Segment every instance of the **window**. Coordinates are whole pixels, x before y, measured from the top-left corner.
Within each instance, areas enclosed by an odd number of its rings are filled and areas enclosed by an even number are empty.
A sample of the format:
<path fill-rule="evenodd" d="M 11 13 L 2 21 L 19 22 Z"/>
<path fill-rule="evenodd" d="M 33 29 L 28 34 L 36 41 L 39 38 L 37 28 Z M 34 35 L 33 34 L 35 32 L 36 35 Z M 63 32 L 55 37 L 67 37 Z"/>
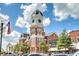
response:
<path fill-rule="evenodd" d="M 36 14 L 40 13 L 38 12 L 40 11 L 36 10 Z"/>
<path fill-rule="evenodd" d="M 39 13 L 43 16 L 43 15 L 40 11 L 36 10 L 36 14 L 40 14 Z"/>
<path fill-rule="evenodd" d="M 56 47 L 56 41 L 53 40 L 48 43 L 51 44 L 52 47 Z"/>
<path fill-rule="evenodd" d="M 32 23 L 34 23 L 34 20 L 32 20 Z"/>
<path fill-rule="evenodd" d="M 38 22 L 41 23 L 41 21 L 42 20 L 38 19 Z"/>
<path fill-rule="evenodd" d="M 42 16 L 44 15 L 40 12 L 40 13 Z"/>

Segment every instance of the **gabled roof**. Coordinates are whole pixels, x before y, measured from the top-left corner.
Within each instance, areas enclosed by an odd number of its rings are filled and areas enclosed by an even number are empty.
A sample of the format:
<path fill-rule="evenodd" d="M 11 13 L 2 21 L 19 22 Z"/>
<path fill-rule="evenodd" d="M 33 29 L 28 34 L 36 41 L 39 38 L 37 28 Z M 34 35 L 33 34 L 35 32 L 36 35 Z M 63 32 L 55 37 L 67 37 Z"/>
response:
<path fill-rule="evenodd" d="M 59 36 L 54 32 L 52 32 L 47 35 L 47 36 L 54 35 Z"/>
<path fill-rule="evenodd" d="M 75 32 L 79 32 L 79 30 L 74 30 L 70 32 L 69 33 Z"/>

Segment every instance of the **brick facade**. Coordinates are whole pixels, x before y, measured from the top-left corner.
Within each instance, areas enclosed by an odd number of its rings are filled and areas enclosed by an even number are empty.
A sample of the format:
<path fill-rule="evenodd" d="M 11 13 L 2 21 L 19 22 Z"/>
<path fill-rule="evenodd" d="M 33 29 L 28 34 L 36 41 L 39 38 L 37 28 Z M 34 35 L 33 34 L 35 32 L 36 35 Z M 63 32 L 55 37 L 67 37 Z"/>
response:
<path fill-rule="evenodd" d="M 69 32 L 70 35 L 74 42 L 78 42 L 79 34 L 79 30 L 77 30 Z"/>
<path fill-rule="evenodd" d="M 49 48 L 57 46 L 56 45 L 56 41 L 58 37 L 56 33 L 54 33 L 50 34 L 47 38 L 48 40 L 48 44 Z"/>
<path fill-rule="evenodd" d="M 49 40 L 56 40 L 58 37 L 56 33 L 54 33 L 50 34 L 47 38 Z"/>

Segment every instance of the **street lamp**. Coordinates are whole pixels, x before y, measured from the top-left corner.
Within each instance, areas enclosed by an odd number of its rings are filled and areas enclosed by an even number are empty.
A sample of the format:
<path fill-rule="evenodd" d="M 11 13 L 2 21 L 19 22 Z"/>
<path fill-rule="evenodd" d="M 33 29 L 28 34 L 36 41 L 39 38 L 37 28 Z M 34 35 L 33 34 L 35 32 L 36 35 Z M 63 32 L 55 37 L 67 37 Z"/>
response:
<path fill-rule="evenodd" d="M 2 39 L 3 27 L 3 22 L 1 20 L 1 34 L 0 45 L 0 54 L 1 56 L 1 51 L 2 43 Z"/>

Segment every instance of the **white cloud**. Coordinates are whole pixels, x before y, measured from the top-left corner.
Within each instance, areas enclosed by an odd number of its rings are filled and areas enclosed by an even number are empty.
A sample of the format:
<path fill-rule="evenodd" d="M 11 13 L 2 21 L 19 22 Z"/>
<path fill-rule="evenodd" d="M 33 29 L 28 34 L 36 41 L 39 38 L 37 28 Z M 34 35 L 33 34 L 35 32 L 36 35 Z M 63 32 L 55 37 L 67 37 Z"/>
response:
<path fill-rule="evenodd" d="M 24 17 L 22 18 L 23 17 L 18 17 L 16 24 L 16 26 L 18 26 L 22 28 L 23 27 L 27 28 L 27 33 L 31 32 L 30 31 L 29 27 L 30 27 L 31 16 L 34 11 L 37 10 L 37 9 L 43 13 L 44 12 L 48 9 L 47 8 L 46 4 L 42 4 L 41 2 L 41 4 L 40 3 L 36 4 L 24 5 L 22 4 L 20 8 L 23 9 L 23 13 L 22 13 Z M 47 24 L 49 24 L 45 22 L 48 21 L 50 22 L 51 21 L 47 20 L 44 22 Z"/>
<path fill-rule="evenodd" d="M 9 34 L 5 33 L 5 37 L 12 37 L 10 38 L 20 37 L 20 33 L 14 30 L 15 31 L 13 31 Z"/>
<path fill-rule="evenodd" d="M 4 3 L 6 5 L 8 5 L 6 6 L 13 4 L 11 3 Z"/>
<path fill-rule="evenodd" d="M 7 44 L 10 43 L 14 44 L 13 45 L 17 43 L 19 39 L 20 35 L 20 33 L 14 30 L 15 31 L 13 31 L 9 34 L 5 33 L 5 35 L 3 35 L 3 39 L 2 44 L 3 49 L 5 49 Z"/>
<path fill-rule="evenodd" d="M 0 17 L 2 17 L 5 21 L 5 19 L 8 20 L 9 18 L 9 16 L 5 14 L 0 13 Z"/>
<path fill-rule="evenodd" d="M 46 11 L 47 9 L 47 8 L 46 4 L 42 4 L 38 3 L 39 4 L 35 4 L 25 5 L 22 4 L 20 8 L 23 9 L 25 9 L 26 12 L 30 12 L 31 11 L 32 12 L 36 10 L 37 9 L 41 11 L 42 12 Z"/>
<path fill-rule="evenodd" d="M 2 31 L 5 31 L 4 27 L 5 29 L 7 25 L 7 24 L 9 21 L 9 16 L 5 14 L 0 13 L 0 25 L 1 27 L 1 22 L 5 23 L 4 24 L 3 27 L 4 30 Z M 0 32 L 1 34 L 1 30 L 0 28 Z"/>
<path fill-rule="evenodd" d="M 22 17 L 18 17 L 18 18 L 15 25 L 20 27 L 24 27 L 25 23 L 25 21 Z"/>
<path fill-rule="evenodd" d="M 68 33 L 72 31 L 71 30 L 67 30 Z"/>
<path fill-rule="evenodd" d="M 27 28 L 27 32 L 29 35 L 30 31 L 30 28 Z"/>
<path fill-rule="evenodd" d="M 77 3 L 70 3 L 72 4 L 68 3 L 55 3 L 54 5 L 55 11 L 54 9 L 55 15 L 56 17 L 57 15 L 57 19 L 55 20 L 60 21 L 61 21 L 68 17 L 69 16 L 71 16 L 75 18 L 79 18 L 79 4 Z"/>
<path fill-rule="evenodd" d="M 6 42 L 4 38 L 2 41 L 2 47 L 5 51 L 6 50 L 6 46 L 9 42 L 7 40 Z"/>
<path fill-rule="evenodd" d="M 45 18 L 45 21 L 44 19 L 43 24 L 44 26 L 48 26 L 50 23 L 51 22 L 49 18 Z"/>

